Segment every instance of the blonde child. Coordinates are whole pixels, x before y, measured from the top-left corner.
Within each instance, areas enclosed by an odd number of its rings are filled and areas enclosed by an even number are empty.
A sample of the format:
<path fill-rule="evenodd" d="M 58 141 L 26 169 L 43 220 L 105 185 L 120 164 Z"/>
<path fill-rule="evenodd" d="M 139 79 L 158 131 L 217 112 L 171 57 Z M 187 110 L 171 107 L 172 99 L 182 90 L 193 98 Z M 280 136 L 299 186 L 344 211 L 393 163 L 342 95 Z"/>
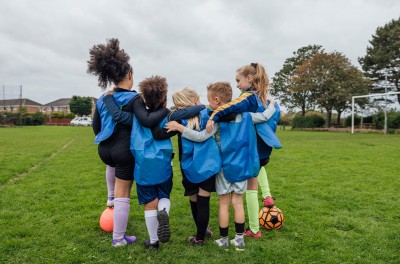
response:
<path fill-rule="evenodd" d="M 185 190 L 184 195 L 189 197 L 192 215 L 197 229 L 196 235 L 188 237 L 188 242 L 193 245 L 203 245 L 205 236 L 211 237 L 213 235 L 208 225 L 210 212 L 210 198 L 211 192 L 215 192 L 215 174 L 219 172 L 221 168 L 221 160 L 219 156 L 219 151 L 217 143 L 211 138 L 202 143 L 193 142 L 181 137 L 181 134 L 178 134 L 179 155 L 180 165 L 182 176 L 182 184 Z M 195 90 L 189 88 L 185 88 L 172 94 L 172 98 L 177 110 L 200 104 L 199 96 Z M 197 130 L 204 129 L 209 117 L 207 109 L 204 109 L 196 116 L 189 119 L 184 119 L 180 122 L 190 129 Z"/>
<path fill-rule="evenodd" d="M 232 118 L 232 122 L 225 122 L 215 126 L 210 134 L 206 130 L 200 131 L 196 131 L 175 122 L 169 122 L 165 127 L 170 131 L 178 131 L 182 133 L 182 137 L 199 142 L 206 140 L 213 134 L 220 147 L 222 160 L 222 170 L 216 175 L 216 191 L 219 197 L 219 214 L 220 238 L 215 241 L 218 246 L 227 249 L 229 246 L 228 242 L 229 226 L 229 208 L 231 202 L 234 210 L 234 218 L 236 235 L 230 242 L 234 245 L 237 250 L 243 250 L 245 247 L 243 231 L 245 219 L 243 203 L 243 194 L 247 188 L 247 179 L 256 176 L 259 170 L 258 159 L 256 148 L 256 137 L 254 129 L 249 129 L 251 122 L 251 116 L 247 113 L 243 113 Z M 228 82 L 218 82 L 208 86 L 208 99 L 210 108 L 215 109 L 229 102 L 232 97 L 232 89 Z"/>
<path fill-rule="evenodd" d="M 265 69 L 261 64 L 256 63 L 252 63 L 238 69 L 236 73 L 236 78 L 237 86 L 242 92 L 241 96 L 230 103 L 219 107 L 212 115 L 207 125 L 207 130 L 211 132 L 214 122 L 218 121 L 220 118 L 233 112 L 239 113 L 244 111 L 257 112 L 262 112 L 268 109 L 274 110 L 271 114 L 267 116 L 268 122 L 262 124 L 256 125 L 257 135 L 257 148 L 260 159 L 260 170 L 258 177 L 252 178 L 248 180 L 248 188 L 246 192 L 246 199 L 249 221 L 249 228 L 246 228 L 245 235 L 252 238 L 261 238 L 262 234 L 259 229 L 259 225 L 258 214 L 259 210 L 258 197 L 258 181 L 260 184 L 264 206 L 272 207 L 274 204 L 269 187 L 267 175 L 264 166 L 268 163 L 272 148 L 280 148 L 281 144 L 275 134 L 276 126 L 279 119 L 279 107 L 271 98 L 268 105 L 267 99 L 269 84 L 268 76 Z"/>

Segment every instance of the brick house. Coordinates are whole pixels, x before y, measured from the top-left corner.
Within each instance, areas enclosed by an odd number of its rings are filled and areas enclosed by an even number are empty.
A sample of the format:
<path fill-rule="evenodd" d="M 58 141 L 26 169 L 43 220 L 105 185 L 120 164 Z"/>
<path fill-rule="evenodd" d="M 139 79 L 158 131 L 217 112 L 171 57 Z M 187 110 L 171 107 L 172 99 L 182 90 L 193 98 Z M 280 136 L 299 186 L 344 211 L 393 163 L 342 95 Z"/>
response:
<path fill-rule="evenodd" d="M 36 102 L 32 100 L 26 98 L 22 98 L 20 99 L 13 99 L 1 100 L 1 103 L 0 112 L 7 112 L 16 113 L 20 112 L 20 108 L 21 106 L 26 108 L 27 113 L 32 113 L 41 112 L 42 110 L 42 104 Z"/>
<path fill-rule="evenodd" d="M 44 105 L 43 106 L 42 111 L 44 114 L 59 113 L 66 113 L 64 114 L 70 113 L 70 104 L 71 98 L 62 98 L 46 104 Z M 92 101 L 92 111 L 91 116 L 93 116 L 95 110 L 97 99 L 98 98 L 91 97 Z"/>
<path fill-rule="evenodd" d="M 63 98 L 56 100 L 43 105 L 42 110 L 43 114 L 62 113 L 66 114 L 70 113 L 70 109 L 69 105 L 71 100 L 71 98 Z"/>
<path fill-rule="evenodd" d="M 20 106 L 25 107 L 28 113 L 32 113 L 41 112 L 46 115 L 54 113 L 62 113 L 66 114 L 70 113 L 70 104 L 71 98 L 62 98 L 48 103 L 43 105 L 32 100 L 25 98 L 20 99 L 9 99 L 0 101 L 0 112 L 5 112 L 18 113 Z M 92 117 L 95 110 L 97 98 L 91 97 L 92 101 Z"/>

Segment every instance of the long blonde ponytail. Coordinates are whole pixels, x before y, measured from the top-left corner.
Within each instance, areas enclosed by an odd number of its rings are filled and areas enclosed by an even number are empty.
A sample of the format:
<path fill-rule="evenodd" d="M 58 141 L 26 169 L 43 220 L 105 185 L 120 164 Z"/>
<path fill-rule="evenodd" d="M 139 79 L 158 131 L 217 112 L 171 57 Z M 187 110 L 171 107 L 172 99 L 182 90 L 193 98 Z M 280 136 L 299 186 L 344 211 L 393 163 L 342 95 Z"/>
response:
<path fill-rule="evenodd" d="M 265 69 L 261 64 L 257 63 L 251 63 L 250 65 L 246 65 L 238 69 L 237 72 L 245 77 L 251 75 L 253 76 L 252 85 L 254 87 L 259 98 L 265 107 L 267 107 L 267 98 L 269 90 L 269 79 L 267 73 Z"/>

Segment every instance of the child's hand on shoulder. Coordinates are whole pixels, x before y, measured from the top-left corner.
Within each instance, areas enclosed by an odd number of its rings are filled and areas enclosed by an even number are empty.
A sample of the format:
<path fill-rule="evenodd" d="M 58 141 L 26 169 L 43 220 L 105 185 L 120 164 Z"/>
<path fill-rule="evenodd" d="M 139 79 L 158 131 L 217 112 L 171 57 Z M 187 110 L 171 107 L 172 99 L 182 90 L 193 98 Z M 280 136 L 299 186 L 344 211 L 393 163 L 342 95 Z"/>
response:
<path fill-rule="evenodd" d="M 273 98 L 269 98 L 266 100 L 270 102 L 268 103 L 273 106 L 274 106 L 275 102 Z"/>
<path fill-rule="evenodd" d="M 178 131 L 183 132 L 184 127 L 182 125 L 175 121 L 171 121 L 169 122 L 165 125 L 165 129 L 166 127 L 168 134 L 169 132 Z"/>

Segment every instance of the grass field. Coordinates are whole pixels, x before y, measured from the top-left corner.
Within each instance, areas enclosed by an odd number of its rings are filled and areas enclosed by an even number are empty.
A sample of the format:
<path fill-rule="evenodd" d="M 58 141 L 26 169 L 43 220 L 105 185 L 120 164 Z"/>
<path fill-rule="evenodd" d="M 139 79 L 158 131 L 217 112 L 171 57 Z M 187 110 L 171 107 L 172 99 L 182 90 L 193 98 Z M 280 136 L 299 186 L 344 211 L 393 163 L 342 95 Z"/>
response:
<path fill-rule="evenodd" d="M 285 131 L 278 131 L 284 149 L 274 151 L 267 168 L 271 189 L 277 205 L 285 214 L 285 223 L 283 229 L 270 232 L 263 230 L 263 238 L 259 240 L 246 239 L 246 250 L 238 253 L 232 247 L 226 252 L 216 247 L 210 239 L 204 247 L 193 247 L 187 244 L 186 239 L 195 232 L 188 201 L 183 195 L 178 162 L 174 161 L 174 188 L 172 193 L 171 224 L 172 234 L 170 243 L 162 244 L 158 252 L 145 250 L 141 244 L 148 237 L 144 222 L 143 207 L 138 205 L 135 189 L 132 193 L 131 210 L 128 233 L 137 235 L 138 243 L 124 248 L 112 248 L 110 234 L 102 232 L 99 227 L 99 216 L 104 209 L 107 194 L 104 175 L 105 167 L 98 157 L 91 128 L 81 127 L 44 127 L 0 128 L 0 262 L 6 263 L 229 263 L 400 263 L 400 136 L 396 135 Z M 214 193 L 211 200 L 211 216 L 210 223 L 214 232 L 218 236 L 217 199 Z M 233 222 L 230 228 L 230 237 L 234 234 Z"/>

